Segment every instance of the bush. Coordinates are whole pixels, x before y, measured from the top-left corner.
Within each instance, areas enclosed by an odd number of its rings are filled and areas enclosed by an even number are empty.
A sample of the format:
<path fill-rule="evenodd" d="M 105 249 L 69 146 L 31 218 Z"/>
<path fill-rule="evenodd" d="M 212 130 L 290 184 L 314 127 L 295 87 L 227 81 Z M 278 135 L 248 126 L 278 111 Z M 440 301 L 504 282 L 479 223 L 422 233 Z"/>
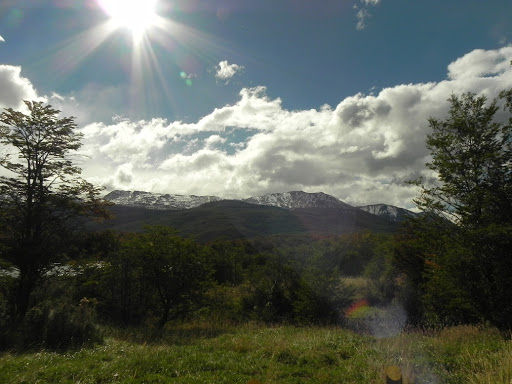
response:
<path fill-rule="evenodd" d="M 85 298 L 81 300 L 79 305 L 75 306 L 65 302 L 54 305 L 48 302 L 44 302 L 34 307 L 27 313 L 23 327 L 25 335 L 23 342 L 24 346 L 37 347 L 42 347 L 55 350 L 61 350 L 80 347 L 102 341 L 102 337 L 98 328 L 95 324 L 95 317 L 94 302 Z"/>

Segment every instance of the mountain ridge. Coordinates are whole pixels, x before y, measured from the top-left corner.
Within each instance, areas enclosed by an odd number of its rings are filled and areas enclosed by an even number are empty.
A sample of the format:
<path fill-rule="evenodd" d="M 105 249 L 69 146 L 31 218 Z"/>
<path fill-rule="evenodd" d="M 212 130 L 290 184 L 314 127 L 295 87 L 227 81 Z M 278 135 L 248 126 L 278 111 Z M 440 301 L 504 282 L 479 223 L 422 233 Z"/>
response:
<path fill-rule="evenodd" d="M 356 207 L 365 211 L 378 216 L 385 217 L 391 221 L 396 222 L 401 222 L 409 218 L 416 217 L 418 214 L 404 208 L 397 207 L 389 204 L 379 203 L 381 204 L 374 204 Z"/>
<path fill-rule="evenodd" d="M 418 214 L 406 209 L 383 203 L 360 206 L 352 206 L 330 195 L 320 192 L 311 193 L 300 191 L 292 191 L 281 193 L 270 193 L 259 196 L 242 199 L 225 199 L 215 196 L 207 196 L 167 194 L 137 191 L 114 190 L 103 197 L 116 205 L 136 207 L 155 210 L 171 210 L 175 211 L 196 208 L 205 204 L 224 201 L 241 202 L 258 205 L 283 208 L 288 210 L 307 209 L 314 209 L 361 210 L 397 223 Z"/>

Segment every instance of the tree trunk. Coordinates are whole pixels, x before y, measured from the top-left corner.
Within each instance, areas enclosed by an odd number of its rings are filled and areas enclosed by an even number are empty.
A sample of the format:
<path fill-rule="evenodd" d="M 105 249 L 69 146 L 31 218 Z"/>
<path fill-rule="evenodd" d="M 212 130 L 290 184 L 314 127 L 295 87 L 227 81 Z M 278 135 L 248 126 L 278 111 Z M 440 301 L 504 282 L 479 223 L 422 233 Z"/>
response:
<path fill-rule="evenodd" d="M 29 308 L 30 302 L 30 298 L 35 286 L 38 277 L 36 273 L 29 268 L 26 269 L 22 268 L 19 273 L 18 282 L 16 289 L 15 298 L 16 302 L 15 303 L 16 312 L 15 310 L 15 318 L 17 322 L 21 322 L 24 318 Z"/>
<path fill-rule="evenodd" d="M 169 318 L 170 307 L 166 305 L 163 311 L 162 315 L 158 324 L 158 328 L 160 329 L 164 327 L 164 326 L 167 322 Z"/>

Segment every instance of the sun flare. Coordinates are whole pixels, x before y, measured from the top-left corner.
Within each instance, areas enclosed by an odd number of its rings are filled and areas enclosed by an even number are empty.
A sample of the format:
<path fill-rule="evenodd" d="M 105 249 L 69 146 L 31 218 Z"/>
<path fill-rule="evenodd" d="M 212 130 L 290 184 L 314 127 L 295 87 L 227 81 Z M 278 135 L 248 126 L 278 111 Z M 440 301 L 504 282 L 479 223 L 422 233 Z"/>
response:
<path fill-rule="evenodd" d="M 156 4 L 157 0 L 99 0 L 100 5 L 108 15 L 115 28 L 125 28 L 131 32 L 134 39 L 138 39 L 147 32 L 147 30 L 155 26 L 158 18 L 156 11 Z"/>

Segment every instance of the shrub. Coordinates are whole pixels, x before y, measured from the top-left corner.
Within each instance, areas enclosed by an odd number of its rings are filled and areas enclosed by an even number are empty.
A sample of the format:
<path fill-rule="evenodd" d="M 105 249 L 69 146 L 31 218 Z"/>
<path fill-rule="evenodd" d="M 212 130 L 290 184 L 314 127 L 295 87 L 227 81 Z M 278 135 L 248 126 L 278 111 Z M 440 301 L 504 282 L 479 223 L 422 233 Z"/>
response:
<path fill-rule="evenodd" d="M 48 302 L 44 302 L 34 307 L 28 312 L 24 322 L 24 346 L 41 347 L 57 350 L 76 348 L 86 345 L 101 342 L 102 338 L 99 330 L 95 323 L 95 317 L 94 302 L 85 298 L 80 301 L 78 307 L 66 302 L 55 305 Z"/>

